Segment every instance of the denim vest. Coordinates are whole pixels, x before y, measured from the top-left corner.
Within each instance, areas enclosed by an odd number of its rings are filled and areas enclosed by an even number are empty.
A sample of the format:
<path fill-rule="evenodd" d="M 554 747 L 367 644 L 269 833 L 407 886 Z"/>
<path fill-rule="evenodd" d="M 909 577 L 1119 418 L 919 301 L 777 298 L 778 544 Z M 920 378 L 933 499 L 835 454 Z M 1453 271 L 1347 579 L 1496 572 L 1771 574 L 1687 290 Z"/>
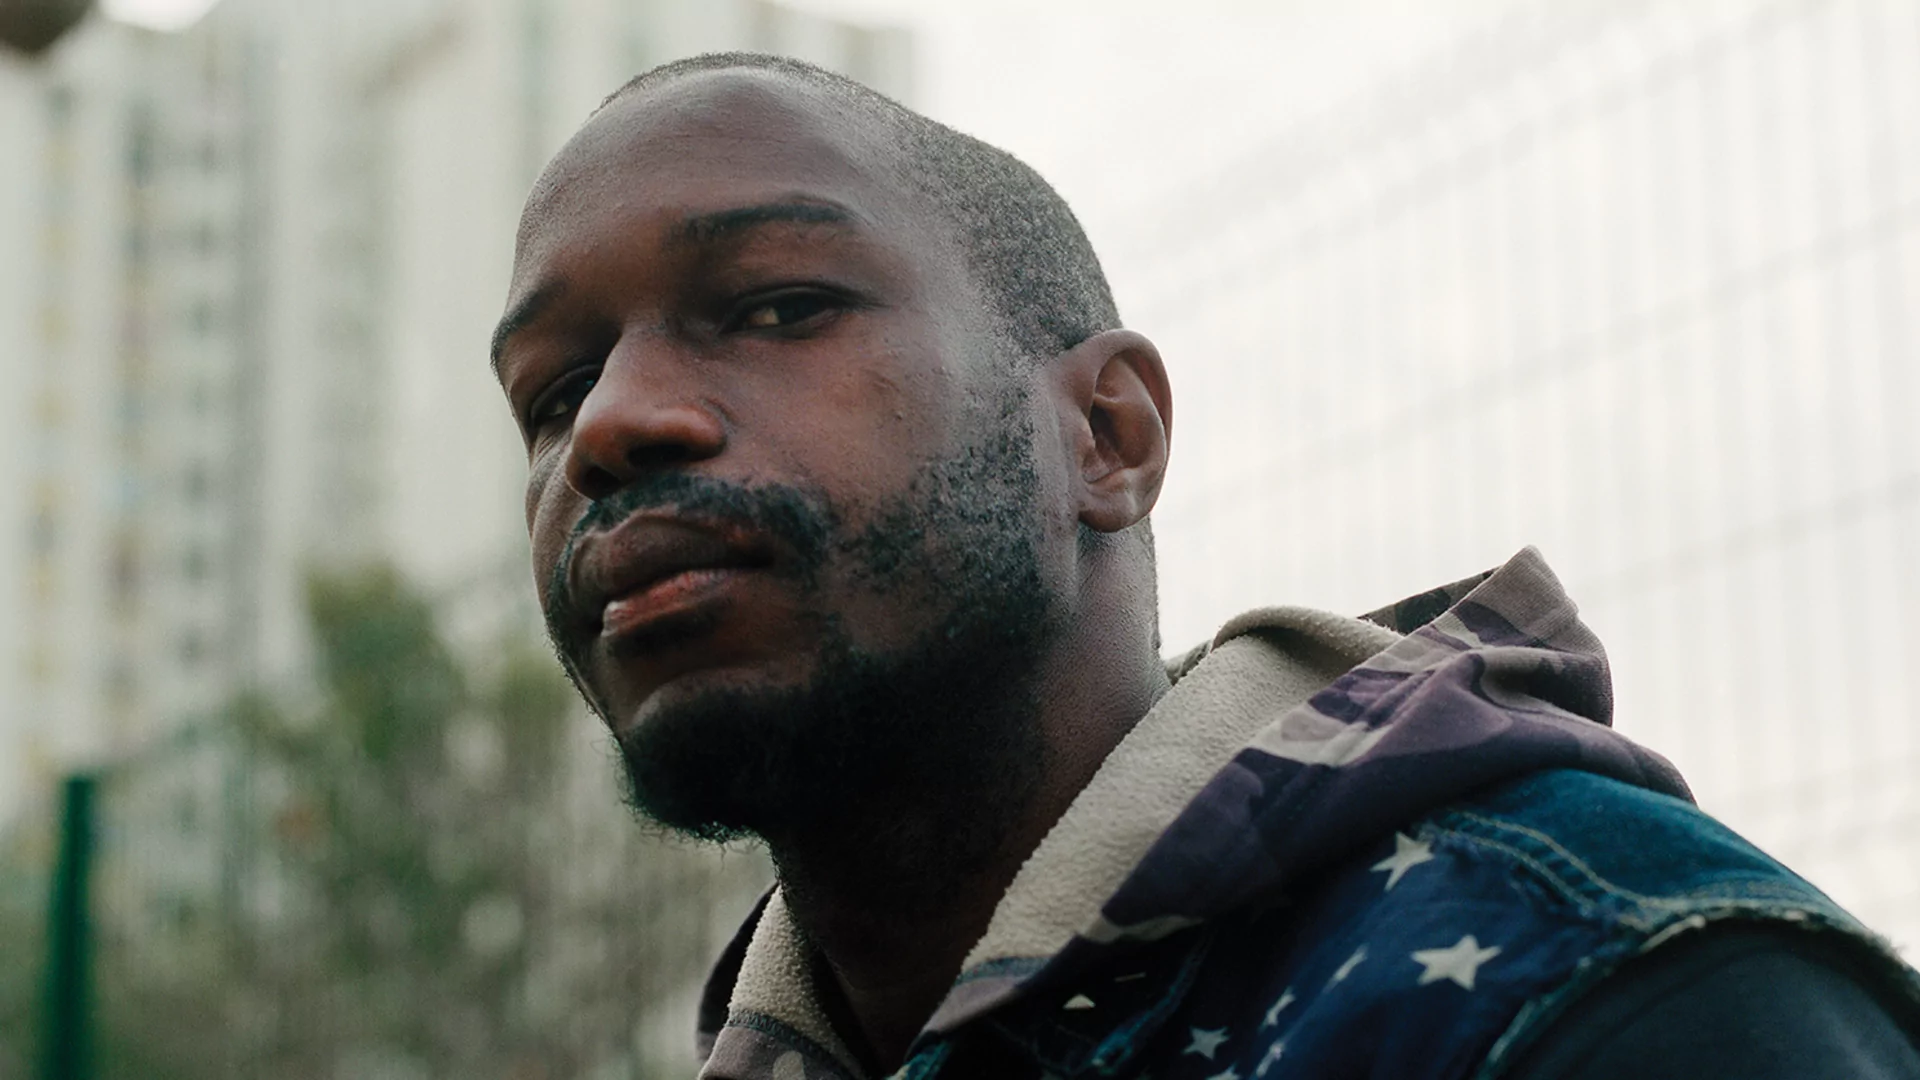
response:
<path fill-rule="evenodd" d="M 1569 1006 L 1628 959 L 1719 922 L 1769 923 L 1821 935 L 1871 973 L 1898 1021 L 1920 1031 L 1920 977 L 1820 892 L 1687 802 L 1590 773 L 1557 769 L 1509 783 L 1431 814 L 1287 898 L 1119 950 L 1051 986 L 1039 970 L 1021 1000 L 936 1038 L 924 1038 L 899 1074 L 915 1080 L 940 1076 L 1152 1077 L 1156 1080 L 1247 1080 L 1494 1077 Z"/>
<path fill-rule="evenodd" d="M 905 1077 L 1153 1076 L 1154 1080 L 1494 1077 L 1571 1004 L 1628 959 L 1716 922 L 1740 920 L 1800 928 L 1856 959 L 1899 1022 L 1920 1031 L 1920 992 L 1914 973 L 1822 894 L 1694 807 L 1670 763 L 1610 730 L 1612 702 L 1606 654 L 1537 552 L 1525 550 L 1497 570 L 1411 598 L 1358 621 L 1296 609 L 1269 609 L 1232 620 L 1211 642 L 1169 666 L 1174 686 L 1144 717 L 1021 871 L 976 951 L 909 1051 Z M 809 985 L 808 948 L 774 896 L 721 960 L 700 1010 L 708 1077 L 730 1080 L 859 1080 L 868 1074 Z M 1153 792 L 1174 796 L 1114 880 L 1090 885 L 1072 875 L 1075 852 L 1095 852 Z M 1299 702 L 1268 677 L 1301 634 L 1319 641 L 1353 665 Z M 1218 759 L 1208 753 L 1200 788 L 1157 783 L 1178 773 L 1169 752 L 1231 735 Z M 1047 933 L 996 936 L 1002 917 Z M 1036 897 L 1058 918 L 1014 919 Z M 1144 737 L 1158 750 L 1131 756 L 1127 748 Z M 1127 800 L 1093 803 L 1101 790 Z"/>

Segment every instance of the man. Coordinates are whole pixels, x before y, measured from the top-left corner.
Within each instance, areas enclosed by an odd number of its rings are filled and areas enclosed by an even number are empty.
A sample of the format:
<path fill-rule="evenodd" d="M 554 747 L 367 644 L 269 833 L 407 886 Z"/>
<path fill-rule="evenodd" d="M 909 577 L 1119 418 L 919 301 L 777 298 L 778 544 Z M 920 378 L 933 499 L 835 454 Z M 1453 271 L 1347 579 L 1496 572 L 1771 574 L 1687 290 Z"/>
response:
<path fill-rule="evenodd" d="M 1152 343 L 1121 327 L 1097 261 L 1067 207 L 1030 169 L 848 81 L 785 59 L 722 54 L 656 68 L 613 95 L 550 164 L 529 199 L 493 360 L 531 456 L 527 506 L 539 592 L 561 660 L 620 746 L 638 810 L 693 836 L 764 838 L 780 881 L 721 960 L 702 1008 L 705 1075 L 731 1077 L 1147 1075 L 1235 1080 L 1296 1076 L 1919 1076 L 1920 982 L 1818 892 L 1695 810 L 1669 765 L 1610 732 L 1605 658 L 1537 554 L 1396 606 L 1371 622 L 1289 607 L 1252 612 L 1169 665 L 1160 659 L 1149 517 L 1167 461 L 1172 413 L 1168 376 Z"/>

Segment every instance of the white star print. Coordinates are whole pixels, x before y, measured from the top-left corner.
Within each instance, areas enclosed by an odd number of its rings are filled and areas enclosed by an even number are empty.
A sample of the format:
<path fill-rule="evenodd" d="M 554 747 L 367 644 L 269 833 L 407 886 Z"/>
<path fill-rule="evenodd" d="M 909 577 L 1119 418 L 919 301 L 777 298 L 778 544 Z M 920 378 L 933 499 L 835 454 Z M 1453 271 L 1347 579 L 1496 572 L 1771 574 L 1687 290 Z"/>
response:
<path fill-rule="evenodd" d="M 1228 1068 L 1218 1073 L 1206 1078 L 1206 1080 L 1242 1080 L 1234 1067 L 1230 1065 Z"/>
<path fill-rule="evenodd" d="M 1279 1021 L 1279 1014 L 1297 999 L 1289 986 L 1266 1014 L 1260 1027 L 1264 1028 L 1277 1025 Z"/>
<path fill-rule="evenodd" d="M 1361 946 L 1336 970 L 1328 981 L 1328 986 L 1344 980 L 1366 959 L 1366 946 Z"/>
<path fill-rule="evenodd" d="M 1418 841 L 1396 832 L 1394 854 L 1372 866 L 1371 870 L 1375 872 L 1387 871 L 1389 875 L 1383 891 L 1392 889 L 1410 868 L 1421 863 L 1434 859 L 1430 842 Z"/>
<path fill-rule="evenodd" d="M 1264 1077 L 1271 1065 L 1278 1061 L 1284 1051 L 1285 1039 L 1274 1042 L 1263 1057 L 1254 1074 L 1257 1077 Z"/>
<path fill-rule="evenodd" d="M 1466 990 L 1473 991 L 1477 968 L 1501 952 L 1499 947 L 1481 948 L 1473 935 L 1465 935 L 1451 948 L 1414 951 L 1411 955 L 1413 960 L 1423 965 L 1425 969 L 1417 982 L 1422 985 L 1448 978 Z"/>
<path fill-rule="evenodd" d="M 1182 1054 L 1197 1054 L 1211 1061 L 1220 1047 L 1228 1038 L 1227 1029 L 1201 1029 L 1197 1028 L 1190 1028 L 1191 1042 Z"/>

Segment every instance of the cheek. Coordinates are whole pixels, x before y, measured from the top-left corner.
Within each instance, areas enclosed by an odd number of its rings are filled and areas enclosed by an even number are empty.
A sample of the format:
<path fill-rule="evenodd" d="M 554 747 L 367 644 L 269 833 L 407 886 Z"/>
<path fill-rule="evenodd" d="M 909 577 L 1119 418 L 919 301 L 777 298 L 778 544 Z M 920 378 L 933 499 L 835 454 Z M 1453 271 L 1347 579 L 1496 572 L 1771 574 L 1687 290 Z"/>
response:
<path fill-rule="evenodd" d="M 1037 410 L 1030 415 L 1036 434 L 1032 443 L 1032 463 L 1034 474 L 1034 507 L 1039 519 L 1044 547 L 1041 556 L 1043 565 L 1056 587 L 1065 587 L 1074 581 L 1078 575 L 1080 530 L 1078 493 L 1080 480 L 1078 460 L 1068 442 L 1072 432 L 1063 430 L 1050 410 Z"/>
<path fill-rule="evenodd" d="M 524 503 L 524 508 L 530 533 L 534 528 L 542 501 L 550 495 L 549 489 L 556 481 L 563 482 L 562 468 L 565 454 L 564 448 L 549 442 L 535 447 L 529 458 L 529 472 Z"/>
<path fill-rule="evenodd" d="M 770 430 L 785 431 L 783 455 L 795 467 L 855 502 L 873 502 L 893 493 L 947 446 L 953 429 L 955 390 L 934 358 L 882 343 L 865 353 L 861 363 L 846 364 L 831 376 L 811 381 L 798 396 L 790 385 L 770 402 L 780 415 Z"/>
<path fill-rule="evenodd" d="M 552 571 L 562 551 L 578 510 L 580 497 L 567 487 L 557 465 L 536 463 L 528 482 L 526 506 L 533 571 L 537 594 L 544 605 Z M 549 455 L 547 462 L 556 462 L 557 456 Z"/>

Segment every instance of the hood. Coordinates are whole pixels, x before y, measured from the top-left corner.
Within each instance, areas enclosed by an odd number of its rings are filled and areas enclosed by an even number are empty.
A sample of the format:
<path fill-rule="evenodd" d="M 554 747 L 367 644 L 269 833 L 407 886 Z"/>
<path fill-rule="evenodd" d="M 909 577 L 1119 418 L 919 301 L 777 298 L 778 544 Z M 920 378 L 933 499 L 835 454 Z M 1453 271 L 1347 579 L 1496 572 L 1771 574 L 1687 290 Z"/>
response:
<path fill-rule="evenodd" d="M 1174 686 L 1130 732 L 1021 869 L 927 1031 L 946 1032 L 1026 994 L 1065 984 L 1113 949 L 1159 938 L 1249 905 L 1265 905 L 1393 830 L 1481 788 L 1547 769 L 1574 767 L 1685 799 L 1687 788 L 1668 762 L 1611 731 L 1611 689 L 1604 652 L 1538 553 L 1529 547 L 1497 570 L 1411 598 L 1358 620 L 1297 607 L 1250 612 L 1228 623 L 1211 641 L 1168 663 Z M 859 1077 L 861 1070 L 813 997 L 811 961 L 776 888 L 723 956 L 702 1000 L 700 1042 L 712 1076 L 793 1076 L 805 1057 Z"/>

